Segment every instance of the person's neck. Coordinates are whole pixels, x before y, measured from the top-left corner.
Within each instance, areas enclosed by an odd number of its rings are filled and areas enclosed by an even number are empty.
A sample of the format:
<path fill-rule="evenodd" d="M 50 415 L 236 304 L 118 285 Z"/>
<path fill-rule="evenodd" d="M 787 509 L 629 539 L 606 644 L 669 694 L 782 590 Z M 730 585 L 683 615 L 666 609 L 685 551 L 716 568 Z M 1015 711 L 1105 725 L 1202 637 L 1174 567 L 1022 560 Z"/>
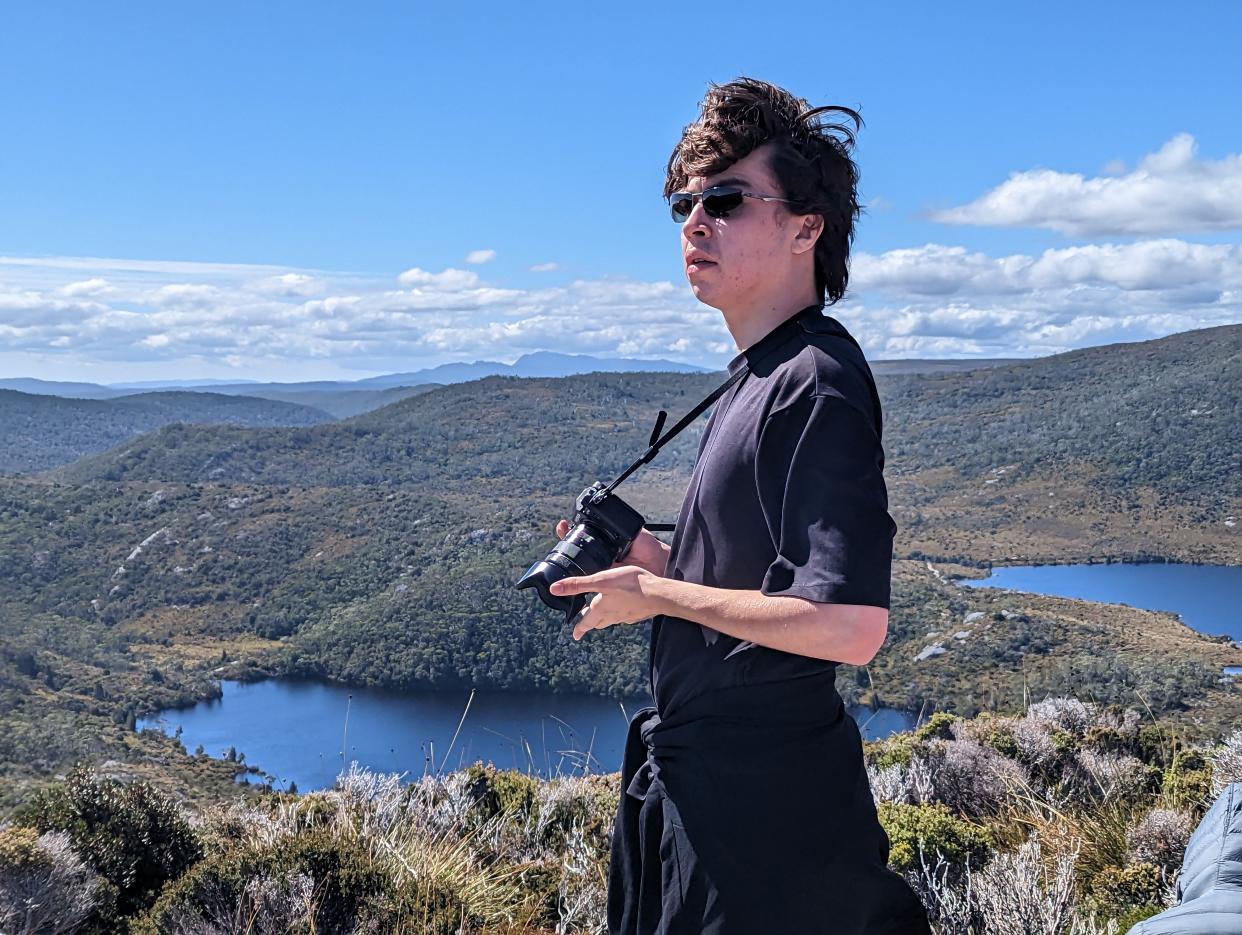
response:
<path fill-rule="evenodd" d="M 808 306 L 821 304 L 821 299 L 813 292 L 791 296 L 774 297 L 751 304 L 731 306 L 721 310 L 728 328 L 739 351 L 745 351 L 789 318 Z"/>

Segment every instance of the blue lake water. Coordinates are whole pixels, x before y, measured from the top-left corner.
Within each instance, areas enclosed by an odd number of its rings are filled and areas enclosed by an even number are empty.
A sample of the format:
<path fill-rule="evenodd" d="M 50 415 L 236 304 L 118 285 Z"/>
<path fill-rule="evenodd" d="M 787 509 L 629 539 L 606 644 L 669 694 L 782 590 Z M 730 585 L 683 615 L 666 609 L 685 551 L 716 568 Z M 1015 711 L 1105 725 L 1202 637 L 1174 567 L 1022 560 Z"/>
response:
<path fill-rule="evenodd" d="M 1127 605 L 1146 609 L 1170 611 L 1178 614 L 1188 627 L 1208 635 L 1227 635 L 1242 642 L 1242 566 L 1227 566 L 1169 563 L 1119 563 L 1028 566 L 996 566 L 986 579 L 962 579 L 961 584 L 971 587 L 993 587 Z"/>
<path fill-rule="evenodd" d="M 201 744 L 209 755 L 220 757 L 230 745 L 245 754 L 247 763 L 261 768 L 279 789 L 294 781 L 302 792 L 330 786 L 351 760 L 379 771 L 405 773 L 410 780 L 436 770 L 455 769 L 479 760 L 544 776 L 619 770 L 629 715 L 649 702 L 645 697 L 619 702 L 593 696 L 541 693 L 477 692 L 463 721 L 470 692 L 396 693 L 302 680 L 274 679 L 256 683 L 223 682 L 223 698 L 139 721 L 138 727 L 182 732 L 181 740 L 189 752 Z M 1094 564 L 996 567 L 988 578 L 960 582 L 967 587 L 997 587 L 1176 612 L 1193 629 L 1242 641 L 1242 567 L 1159 563 L 1155 564 Z M 849 709 L 867 740 L 914 727 L 914 715 L 889 709 Z M 1229 666 L 1222 675 L 1242 677 L 1242 667 Z"/>
<path fill-rule="evenodd" d="M 636 698 L 623 702 L 593 696 L 543 693 L 477 692 L 467 710 L 470 692 L 397 693 L 302 680 L 272 679 L 254 683 L 222 682 L 223 697 L 139 721 L 138 729 L 153 728 L 172 734 L 180 727 L 182 744 L 192 753 L 201 744 L 208 755 L 221 757 L 230 746 L 244 754 L 246 762 L 274 778 L 273 787 L 286 789 L 292 780 L 300 791 L 329 787 L 351 760 L 376 771 L 404 773 L 413 781 L 428 772 L 461 768 L 478 760 L 543 776 L 619 771 L 629 719 L 648 699 Z M 913 727 L 914 716 L 892 709 L 850 708 L 865 737 L 871 739 Z"/>

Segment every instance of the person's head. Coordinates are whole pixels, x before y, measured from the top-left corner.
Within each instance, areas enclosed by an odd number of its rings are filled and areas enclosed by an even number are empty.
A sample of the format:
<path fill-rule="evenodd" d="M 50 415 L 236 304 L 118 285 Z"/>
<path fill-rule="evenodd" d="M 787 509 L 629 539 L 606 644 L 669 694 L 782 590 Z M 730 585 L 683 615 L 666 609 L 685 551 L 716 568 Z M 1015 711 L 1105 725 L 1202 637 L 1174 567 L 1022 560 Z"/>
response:
<path fill-rule="evenodd" d="M 823 304 L 835 303 L 844 295 L 848 279 L 849 250 L 860 209 L 857 199 L 858 170 L 850 155 L 855 136 L 846 124 L 829 122 L 835 116 L 845 117 L 856 130 L 863 124 L 857 111 L 841 106 L 811 107 L 805 100 L 767 82 L 744 77 L 723 85 L 710 85 L 697 120 L 685 128 L 668 161 L 664 194 L 697 193 L 724 183 L 747 192 L 724 217 L 713 217 L 728 200 L 704 206 L 702 199 L 681 200 L 683 209 L 693 206 L 680 227 L 683 255 L 716 262 L 687 265 L 687 276 L 698 299 L 717 308 L 763 296 L 793 277 L 807 280 L 797 288 Z M 781 200 L 761 200 L 751 195 L 771 196 Z"/>

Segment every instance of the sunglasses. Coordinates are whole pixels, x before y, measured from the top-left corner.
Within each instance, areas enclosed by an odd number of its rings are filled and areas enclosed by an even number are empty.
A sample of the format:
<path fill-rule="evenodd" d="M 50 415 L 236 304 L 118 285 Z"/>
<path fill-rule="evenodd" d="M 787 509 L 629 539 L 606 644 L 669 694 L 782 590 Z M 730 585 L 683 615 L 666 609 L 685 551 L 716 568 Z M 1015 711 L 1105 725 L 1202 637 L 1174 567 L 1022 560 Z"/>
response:
<path fill-rule="evenodd" d="M 675 222 L 684 223 L 691 213 L 696 202 L 702 201 L 705 213 L 711 218 L 722 219 L 728 217 L 742 207 L 745 197 L 763 201 L 772 202 L 795 203 L 789 199 L 747 192 L 736 186 L 721 185 L 709 188 L 700 193 L 676 192 L 669 196 L 670 213 Z"/>

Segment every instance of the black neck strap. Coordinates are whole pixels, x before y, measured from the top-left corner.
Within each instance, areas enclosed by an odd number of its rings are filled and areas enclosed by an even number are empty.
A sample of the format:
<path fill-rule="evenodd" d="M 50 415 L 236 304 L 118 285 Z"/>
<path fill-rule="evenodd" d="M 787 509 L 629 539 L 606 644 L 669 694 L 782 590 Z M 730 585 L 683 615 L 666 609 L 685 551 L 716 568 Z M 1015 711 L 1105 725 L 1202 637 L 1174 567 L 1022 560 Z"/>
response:
<path fill-rule="evenodd" d="M 749 366 L 743 365 L 692 410 L 680 419 L 675 426 L 662 436 L 659 436 L 667 417 L 667 411 L 659 410 L 646 452 L 604 489 L 600 496 L 610 493 L 636 470 L 653 459 L 664 445 L 696 419 L 721 396 L 742 379 L 749 371 Z M 671 531 L 674 526 L 667 524 L 647 524 L 646 528 L 658 531 Z"/>
<path fill-rule="evenodd" d="M 687 414 L 670 430 L 661 437 L 660 433 L 667 419 L 667 411 L 659 410 L 651 435 L 647 451 L 601 492 L 601 497 L 610 493 L 636 470 L 653 459 L 662 447 L 697 418 L 726 392 L 751 372 L 749 359 L 744 358 L 739 369 Z M 804 316 L 813 310 L 822 309 L 823 305 L 813 305 L 804 309 L 789 318 L 757 343 L 767 344 L 771 341 L 779 341 L 785 331 L 794 329 Z M 647 524 L 643 527 L 652 531 L 675 531 L 675 524 Z"/>

